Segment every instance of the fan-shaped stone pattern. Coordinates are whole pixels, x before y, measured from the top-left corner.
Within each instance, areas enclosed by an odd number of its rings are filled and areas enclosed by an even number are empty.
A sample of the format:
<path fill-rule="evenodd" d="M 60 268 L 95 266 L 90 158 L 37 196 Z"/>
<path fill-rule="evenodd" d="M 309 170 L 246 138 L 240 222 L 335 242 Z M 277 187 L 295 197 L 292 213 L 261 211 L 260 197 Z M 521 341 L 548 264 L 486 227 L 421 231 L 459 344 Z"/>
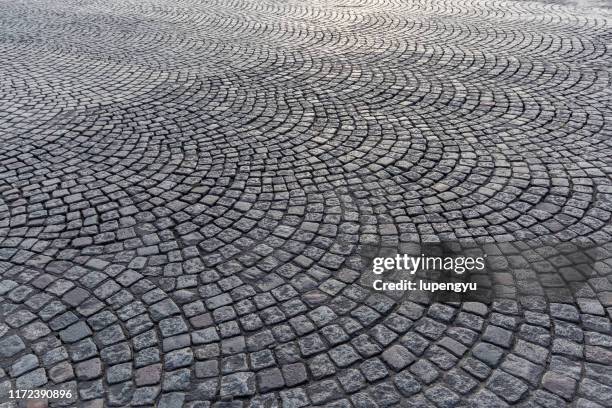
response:
<path fill-rule="evenodd" d="M 71 389 L 72 400 L 50 401 L 50 406 L 258 407 L 493 406 L 607 406 L 612 389 L 611 284 L 612 139 L 610 75 L 610 11 L 605 2 L 452 0 L 216 1 L 1 1 L 0 5 L 0 403 L 10 388 Z M 388 248 L 411 243 L 459 242 L 461 246 L 500 245 L 495 267 L 483 282 L 491 288 L 492 302 L 431 303 L 421 299 L 372 292 L 362 278 L 368 269 L 363 248 Z M 589 268 L 572 268 L 566 260 L 578 251 Z"/>

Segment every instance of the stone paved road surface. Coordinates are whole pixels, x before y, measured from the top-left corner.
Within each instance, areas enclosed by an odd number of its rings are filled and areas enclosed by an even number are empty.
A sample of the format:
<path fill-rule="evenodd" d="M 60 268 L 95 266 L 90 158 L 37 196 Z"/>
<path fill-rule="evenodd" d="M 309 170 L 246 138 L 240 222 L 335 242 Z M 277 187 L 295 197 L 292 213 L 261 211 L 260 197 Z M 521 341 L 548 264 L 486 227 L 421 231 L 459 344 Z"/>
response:
<path fill-rule="evenodd" d="M 604 1 L 586 2 L 467 0 L 0 0 L 0 407 L 14 407 L 8 389 L 70 389 L 73 398 L 52 401 L 50 406 L 265 407 L 454 407 L 611 407 L 612 212 L 612 14 Z M 504 245 L 495 273 L 489 275 L 492 302 L 432 303 L 374 293 L 361 279 L 367 268 L 363 248 L 438 241 Z M 579 251 L 588 268 L 574 268 L 565 254 Z"/>

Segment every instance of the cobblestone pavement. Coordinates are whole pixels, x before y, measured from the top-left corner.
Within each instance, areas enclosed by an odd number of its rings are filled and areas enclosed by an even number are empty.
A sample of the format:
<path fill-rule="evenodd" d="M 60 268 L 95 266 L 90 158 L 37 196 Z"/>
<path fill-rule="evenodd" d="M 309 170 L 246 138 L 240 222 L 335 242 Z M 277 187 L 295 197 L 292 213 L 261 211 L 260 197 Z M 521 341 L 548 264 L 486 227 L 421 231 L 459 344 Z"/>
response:
<path fill-rule="evenodd" d="M 19 406 L 8 398 L 8 389 L 71 389 L 73 398 L 52 401 L 50 406 L 265 407 L 431 407 L 594 407 L 611 406 L 612 386 L 612 245 L 612 197 L 611 10 L 604 3 L 455 0 L 64 0 L 0 0 L 0 407 Z M 471 246 L 489 243 L 502 247 L 495 272 L 490 273 L 491 302 L 429 302 L 374 292 L 361 281 L 367 266 L 362 248 L 439 241 Z M 567 254 L 578 252 L 589 267 L 575 269 Z"/>

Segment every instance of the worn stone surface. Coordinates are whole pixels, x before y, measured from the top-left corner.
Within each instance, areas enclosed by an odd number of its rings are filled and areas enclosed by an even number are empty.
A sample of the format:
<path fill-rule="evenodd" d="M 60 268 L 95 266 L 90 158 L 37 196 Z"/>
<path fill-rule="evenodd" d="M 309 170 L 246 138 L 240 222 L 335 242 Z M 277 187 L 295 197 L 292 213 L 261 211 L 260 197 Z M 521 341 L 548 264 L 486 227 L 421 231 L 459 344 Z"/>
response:
<path fill-rule="evenodd" d="M 0 405 L 11 388 L 74 389 L 73 398 L 48 402 L 50 407 L 156 406 L 161 407 L 402 407 L 609 406 L 612 393 L 612 239 L 612 177 L 611 8 L 602 0 L 471 1 L 449 0 L 397 1 L 190 0 L 1 1 L 0 5 Z M 458 246 L 461 255 L 487 247 L 487 272 L 479 282 L 486 298 L 434 299 L 417 293 L 375 292 L 369 283 L 372 256 L 435 243 Z"/>

